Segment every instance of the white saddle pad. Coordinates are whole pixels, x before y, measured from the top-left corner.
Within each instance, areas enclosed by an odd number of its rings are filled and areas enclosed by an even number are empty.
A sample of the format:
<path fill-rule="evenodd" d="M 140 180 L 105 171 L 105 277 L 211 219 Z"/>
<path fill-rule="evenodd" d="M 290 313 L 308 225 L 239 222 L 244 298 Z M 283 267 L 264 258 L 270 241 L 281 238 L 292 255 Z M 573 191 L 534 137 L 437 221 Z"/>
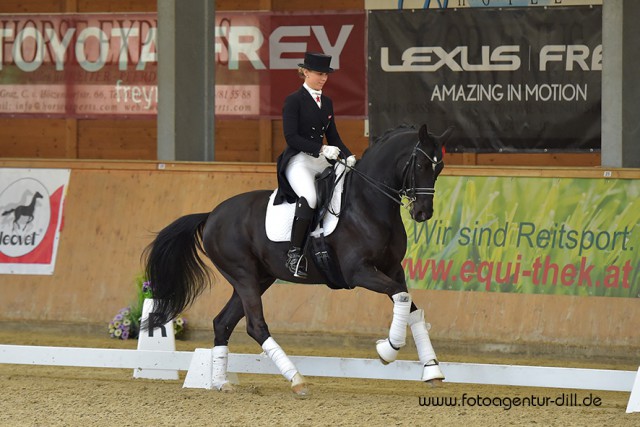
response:
<path fill-rule="evenodd" d="M 290 242 L 292 225 L 295 213 L 296 203 L 284 203 L 277 205 L 273 204 L 277 189 L 271 194 L 267 208 L 265 222 L 267 236 L 271 241 L 278 242 Z M 323 232 L 325 236 L 331 234 L 336 228 L 341 207 L 342 196 L 344 188 L 344 183 L 346 174 L 339 181 L 334 191 L 331 202 L 330 208 L 324 217 L 322 229 L 318 227 L 310 234 L 315 237 Z M 344 172 L 345 166 L 337 162 L 336 167 L 336 176 L 340 176 Z"/>

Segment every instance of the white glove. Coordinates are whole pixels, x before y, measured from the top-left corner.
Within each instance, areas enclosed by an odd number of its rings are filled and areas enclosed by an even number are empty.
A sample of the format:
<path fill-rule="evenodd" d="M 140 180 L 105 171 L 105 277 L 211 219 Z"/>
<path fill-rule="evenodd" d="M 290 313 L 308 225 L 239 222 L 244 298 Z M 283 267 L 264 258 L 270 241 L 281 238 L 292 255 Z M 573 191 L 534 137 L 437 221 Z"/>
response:
<path fill-rule="evenodd" d="M 336 160 L 338 157 L 340 153 L 340 149 L 337 147 L 329 145 L 323 145 L 323 146 L 320 153 L 321 154 L 326 158 L 330 160 Z"/>
<path fill-rule="evenodd" d="M 356 163 L 356 159 L 355 155 L 351 155 L 346 159 L 346 163 L 348 167 L 354 167 Z"/>

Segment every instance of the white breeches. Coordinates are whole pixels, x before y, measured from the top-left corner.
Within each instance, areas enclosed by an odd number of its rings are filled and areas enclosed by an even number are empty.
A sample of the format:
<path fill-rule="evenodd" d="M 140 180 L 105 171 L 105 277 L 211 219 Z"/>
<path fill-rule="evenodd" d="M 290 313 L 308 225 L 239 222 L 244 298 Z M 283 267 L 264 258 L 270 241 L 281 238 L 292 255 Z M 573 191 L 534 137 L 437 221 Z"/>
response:
<path fill-rule="evenodd" d="M 299 197 L 304 197 L 311 208 L 315 209 L 317 206 L 317 198 L 315 186 L 315 176 L 325 170 L 330 165 L 324 156 L 314 157 L 304 153 L 299 153 L 292 157 L 287 166 L 285 174 L 288 181 L 292 188 Z"/>

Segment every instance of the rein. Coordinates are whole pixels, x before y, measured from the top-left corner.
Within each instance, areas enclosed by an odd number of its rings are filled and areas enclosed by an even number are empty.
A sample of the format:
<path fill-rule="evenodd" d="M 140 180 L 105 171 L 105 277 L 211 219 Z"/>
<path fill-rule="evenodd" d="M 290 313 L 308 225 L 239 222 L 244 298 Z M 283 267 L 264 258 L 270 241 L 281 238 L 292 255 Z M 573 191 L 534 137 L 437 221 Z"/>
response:
<path fill-rule="evenodd" d="M 372 178 L 360 171 L 352 167 L 348 166 L 344 160 L 338 158 L 338 162 L 357 174 L 376 189 L 396 203 L 402 208 L 409 209 L 419 195 L 435 195 L 435 188 L 431 187 L 415 187 L 415 181 L 417 154 L 418 152 L 422 153 L 431 163 L 434 173 L 437 165 L 442 163 L 442 159 L 438 161 L 437 156 L 431 157 L 425 151 L 418 147 L 421 141 L 418 141 L 405 165 L 403 169 L 402 188 L 398 190 Z M 408 204 L 403 203 L 403 197 L 408 198 Z M 409 180 L 409 186 L 406 185 Z"/>

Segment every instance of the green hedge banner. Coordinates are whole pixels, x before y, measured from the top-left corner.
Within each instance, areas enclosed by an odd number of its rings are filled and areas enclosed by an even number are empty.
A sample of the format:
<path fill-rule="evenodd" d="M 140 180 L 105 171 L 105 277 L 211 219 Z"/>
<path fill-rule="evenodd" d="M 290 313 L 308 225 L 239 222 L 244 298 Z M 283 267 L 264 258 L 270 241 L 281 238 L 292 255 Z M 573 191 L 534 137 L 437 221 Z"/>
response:
<path fill-rule="evenodd" d="M 416 223 L 403 211 L 408 237 L 408 249 L 403 263 L 409 288 L 422 289 L 590 296 L 640 297 L 640 180 L 559 178 L 459 177 L 442 176 L 438 181 L 434 217 L 426 223 Z"/>

